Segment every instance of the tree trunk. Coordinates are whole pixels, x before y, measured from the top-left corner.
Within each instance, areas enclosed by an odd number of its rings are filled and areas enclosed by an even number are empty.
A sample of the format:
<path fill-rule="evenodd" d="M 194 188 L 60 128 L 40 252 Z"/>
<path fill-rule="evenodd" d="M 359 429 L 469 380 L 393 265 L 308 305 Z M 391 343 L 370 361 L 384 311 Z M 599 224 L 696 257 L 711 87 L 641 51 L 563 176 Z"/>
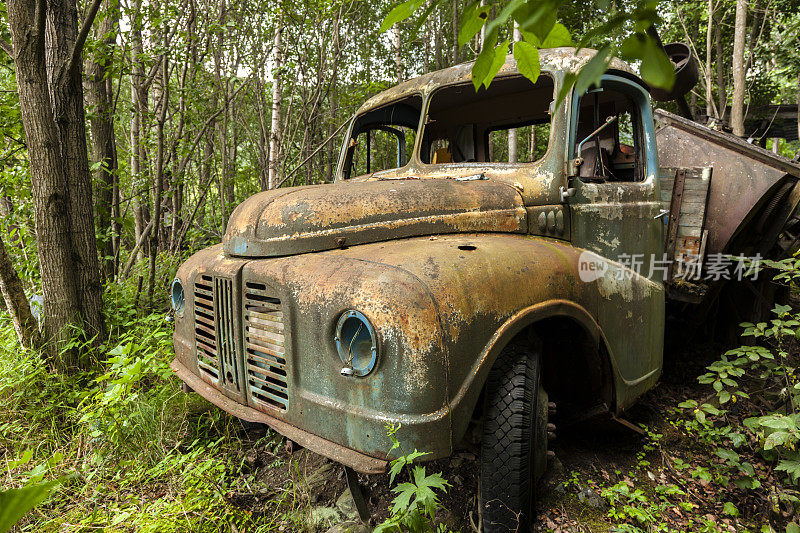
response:
<path fill-rule="evenodd" d="M 147 108 L 147 93 L 144 87 L 143 53 L 141 23 L 141 12 L 142 0 L 136 0 L 133 9 L 133 20 L 130 34 L 131 46 L 131 99 L 133 106 L 130 134 L 130 154 L 131 158 L 130 169 L 132 185 L 133 203 L 135 230 L 135 243 L 139 240 L 147 223 L 144 206 L 147 198 L 146 189 L 142 184 L 146 182 L 143 177 L 145 150 L 142 134 L 142 120 Z M 138 260 L 144 258 L 143 248 L 140 248 Z"/>
<path fill-rule="evenodd" d="M 78 366 L 82 363 L 74 350 L 62 351 L 72 333 L 71 327 L 81 325 L 81 308 L 78 293 L 78 267 L 76 263 L 78 253 L 74 245 L 71 224 L 70 182 L 62 155 L 60 133 L 54 118 L 45 60 L 45 3 L 21 2 L 10 0 L 7 7 L 14 51 L 14 60 L 22 119 L 28 149 L 41 280 L 43 295 L 44 339 L 55 343 L 54 353 L 60 353 L 56 363 L 60 370 L 66 371 Z"/>
<path fill-rule="evenodd" d="M 117 152 L 113 118 L 113 94 L 109 67 L 111 63 L 115 42 L 117 4 L 112 1 L 109 6 L 109 11 L 99 26 L 98 33 L 100 40 L 94 51 L 93 57 L 86 61 L 87 76 L 85 82 L 87 92 L 86 97 L 88 106 L 93 109 L 90 120 L 93 160 L 98 165 L 93 174 L 97 188 L 96 208 L 98 233 L 105 236 L 100 245 L 102 272 L 105 279 L 112 279 L 116 273 L 115 260 L 120 230 L 119 217 L 119 198 Z"/>
<path fill-rule="evenodd" d="M 435 66 L 436 70 L 442 69 L 444 66 L 444 61 L 442 48 L 443 32 L 441 31 L 442 27 L 442 17 L 441 8 L 437 8 L 436 13 L 436 25 L 433 32 L 434 38 L 434 48 Z"/>
<path fill-rule="evenodd" d="M 736 9 L 734 35 L 734 44 L 732 65 L 733 73 L 733 95 L 731 111 L 731 126 L 734 134 L 741 137 L 745 136 L 744 123 L 744 100 L 746 88 L 746 71 L 744 54 L 744 50 L 748 3 L 747 0 L 737 0 Z"/>
<path fill-rule="evenodd" d="M 392 28 L 394 47 L 394 58 L 396 71 L 397 81 L 398 84 L 404 80 L 402 57 L 401 34 L 399 26 L 397 24 Z"/>
<path fill-rule="evenodd" d="M 150 234 L 149 261 L 149 276 L 147 292 L 148 307 L 152 307 L 156 278 L 156 260 L 159 249 L 159 243 L 162 237 L 161 232 L 161 224 L 162 212 L 161 208 L 164 178 L 164 168 L 165 148 L 164 129 L 169 101 L 168 55 L 169 45 L 167 36 L 169 31 L 166 25 L 163 29 L 163 51 L 161 59 L 161 79 L 159 110 L 156 127 L 157 143 L 156 166 L 153 187 L 153 211 L 152 216 L 153 228 Z"/>
<path fill-rule="evenodd" d="M 280 144 L 282 139 L 281 124 L 282 86 L 282 71 L 281 71 L 283 59 L 282 36 L 282 14 L 279 13 L 276 22 L 273 46 L 273 60 L 274 64 L 273 77 L 272 108 L 270 139 L 269 188 L 272 189 L 276 187 L 280 180 L 279 174 L 281 149 Z"/>
<path fill-rule="evenodd" d="M 431 18 L 429 17 L 425 23 L 425 31 L 424 58 L 424 74 L 430 73 L 431 40 Z"/>
<path fill-rule="evenodd" d="M 459 32 L 458 23 L 458 0 L 452 0 L 452 20 L 453 42 L 453 65 L 458 64 L 459 62 L 459 55 L 458 36 Z"/>
<path fill-rule="evenodd" d="M 48 20 L 45 44 L 46 49 L 45 58 L 47 71 L 53 73 L 49 84 L 53 105 L 53 115 L 59 131 L 62 160 L 69 184 L 68 197 L 70 204 L 70 228 L 74 248 L 76 273 L 77 293 L 84 331 L 99 344 L 105 331 L 102 309 L 102 289 L 94 220 L 94 212 L 91 175 L 88 162 L 82 77 L 82 60 L 73 53 L 78 37 L 77 5 L 71 0 L 49 0 L 48 5 Z M 73 63 L 73 56 L 78 59 Z"/>
<path fill-rule="evenodd" d="M 513 163 L 518 162 L 518 131 L 515 127 L 508 130 L 508 162 Z M 513 41 L 516 42 L 521 40 L 521 33 L 516 23 L 514 23 Z"/>
<path fill-rule="evenodd" d="M 14 327 L 21 345 L 26 348 L 37 348 L 41 345 L 37 322 L 32 314 L 29 302 L 26 297 L 20 280 L 6 251 L 5 245 L 0 234 L 0 289 L 5 305 L 11 316 Z"/>
<path fill-rule="evenodd" d="M 727 88 L 724 69 L 725 63 L 723 60 L 722 31 L 722 26 L 725 14 L 724 10 L 716 21 L 714 33 L 716 64 L 716 70 L 718 97 L 718 118 L 722 121 L 725 119 L 727 110 Z"/>
<path fill-rule="evenodd" d="M 708 0 L 708 22 L 706 32 L 706 57 L 705 80 L 706 114 L 708 118 L 712 117 L 714 112 L 712 85 L 712 52 L 714 24 L 714 4 L 715 0 Z"/>
<path fill-rule="evenodd" d="M 19 341 L 22 346 L 29 349 L 37 349 L 42 347 L 41 338 L 37 322 L 32 313 L 30 305 L 25 295 L 21 280 L 18 276 L 8 255 L 1 234 L 0 236 L 0 293 L 3 298 L 3 304 L 11 316 L 13 325 Z"/>

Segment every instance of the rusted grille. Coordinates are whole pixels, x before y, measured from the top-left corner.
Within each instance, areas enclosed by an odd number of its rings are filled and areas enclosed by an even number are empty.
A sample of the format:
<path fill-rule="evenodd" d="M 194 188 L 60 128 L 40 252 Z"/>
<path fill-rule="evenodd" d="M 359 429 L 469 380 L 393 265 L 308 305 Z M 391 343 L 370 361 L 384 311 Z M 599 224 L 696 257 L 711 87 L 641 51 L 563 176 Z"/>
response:
<path fill-rule="evenodd" d="M 198 364 L 200 371 L 208 376 L 215 382 L 219 382 L 219 360 L 217 354 L 217 341 L 216 322 L 214 312 L 214 304 L 213 281 L 210 276 L 202 275 L 196 281 L 194 287 L 195 335 Z"/>
<path fill-rule="evenodd" d="M 288 404 L 287 386 L 286 355 L 283 316 L 280 299 L 270 296 L 265 285 L 259 283 L 245 282 L 244 303 L 245 347 L 247 355 L 247 377 L 251 395 L 255 401 L 274 408 L 285 410 Z"/>
<path fill-rule="evenodd" d="M 236 350 L 235 321 L 234 307 L 233 280 L 214 276 L 214 291 L 217 313 L 217 348 L 222 360 L 223 373 L 226 384 L 239 390 L 238 354 Z"/>

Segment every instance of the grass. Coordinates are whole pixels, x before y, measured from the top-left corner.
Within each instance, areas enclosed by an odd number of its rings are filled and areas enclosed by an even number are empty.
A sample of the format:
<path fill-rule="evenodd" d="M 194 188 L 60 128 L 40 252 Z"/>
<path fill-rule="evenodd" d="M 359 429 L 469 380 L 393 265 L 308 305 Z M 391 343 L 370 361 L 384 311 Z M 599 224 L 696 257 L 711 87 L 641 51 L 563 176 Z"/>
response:
<path fill-rule="evenodd" d="M 235 503 L 231 493 L 268 491 L 243 463 L 241 451 L 247 438 L 241 424 L 195 394 L 184 394 L 167 364 L 174 356 L 171 343 L 171 325 L 165 321 L 165 311 L 142 316 L 134 299 L 135 276 L 127 283 L 106 292 L 107 318 L 111 335 L 103 347 L 92 354 L 100 363 L 93 371 L 66 377 L 53 372 L 39 353 L 20 349 L 9 318 L 0 315 L 0 465 L 0 489 L 14 488 L 45 480 L 61 480 L 60 486 L 44 504 L 34 509 L 18 525 L 16 530 L 41 532 L 88 531 L 189 532 L 307 530 L 309 503 L 292 483 L 275 492 L 256 509 Z"/>

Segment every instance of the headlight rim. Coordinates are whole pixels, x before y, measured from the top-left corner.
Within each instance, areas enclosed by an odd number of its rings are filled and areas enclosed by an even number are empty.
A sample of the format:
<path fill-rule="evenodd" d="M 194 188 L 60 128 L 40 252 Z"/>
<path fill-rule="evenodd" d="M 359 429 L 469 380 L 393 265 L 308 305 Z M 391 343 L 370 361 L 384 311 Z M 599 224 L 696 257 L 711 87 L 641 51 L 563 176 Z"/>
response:
<path fill-rule="evenodd" d="M 362 312 L 352 308 L 346 309 L 339 314 L 334 330 L 334 341 L 336 352 L 343 364 L 347 364 L 347 348 L 342 341 L 342 329 L 347 320 L 354 318 L 358 319 L 366 325 L 372 344 L 371 352 L 372 352 L 371 358 L 366 366 L 358 368 L 353 367 L 353 377 L 365 377 L 372 373 L 377 365 L 378 358 L 380 354 L 380 339 L 377 331 L 367 316 Z"/>
<path fill-rule="evenodd" d="M 175 277 L 171 285 L 170 302 L 175 315 L 181 317 L 184 315 L 186 297 L 185 299 L 185 289 L 181 280 L 177 277 Z M 180 290 L 180 295 L 176 299 L 176 285 Z"/>

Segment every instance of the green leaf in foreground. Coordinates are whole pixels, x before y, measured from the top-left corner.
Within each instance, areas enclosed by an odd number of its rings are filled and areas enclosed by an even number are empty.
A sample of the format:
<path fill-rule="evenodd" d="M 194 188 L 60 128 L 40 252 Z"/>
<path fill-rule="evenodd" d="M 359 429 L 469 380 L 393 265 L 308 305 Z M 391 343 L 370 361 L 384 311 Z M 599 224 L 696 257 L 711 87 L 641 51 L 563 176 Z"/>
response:
<path fill-rule="evenodd" d="M 530 43 L 523 41 L 519 41 L 514 44 L 513 53 L 517 63 L 517 67 L 520 73 L 532 82 L 536 82 L 540 74 L 540 62 L 538 49 Z"/>
<path fill-rule="evenodd" d="M 57 480 L 35 485 L 31 485 L 16 489 L 12 489 L 0 492 L 0 533 L 7 533 L 26 513 L 46 499 L 52 491 L 60 482 Z"/>
<path fill-rule="evenodd" d="M 488 89 L 492 81 L 504 64 L 507 57 L 510 40 L 508 38 L 495 48 L 494 58 L 491 64 L 489 73 L 482 83 Z"/>
<path fill-rule="evenodd" d="M 568 29 L 561 23 L 556 23 L 542 43 L 540 48 L 552 48 L 568 46 L 574 46 L 574 42 Z"/>
<path fill-rule="evenodd" d="M 610 62 L 611 47 L 607 45 L 599 49 L 595 55 L 581 69 L 578 74 L 568 73 L 564 76 L 563 84 L 560 90 L 555 104 L 556 108 L 561 104 L 574 86 L 576 95 L 578 97 L 582 96 L 591 86 L 600 84 L 602 76 L 607 69 Z"/>
<path fill-rule="evenodd" d="M 408 18 L 413 12 L 421 6 L 423 0 L 408 0 L 396 6 L 387 14 L 387 15 L 381 25 L 380 32 L 384 32 L 397 23 Z"/>
<path fill-rule="evenodd" d="M 642 34 L 636 34 L 628 37 L 624 40 L 620 48 L 620 56 L 625 59 L 641 61 L 641 75 L 645 82 L 652 86 L 667 90 L 673 89 L 674 81 L 674 66 L 664 52 L 652 37 Z"/>
<path fill-rule="evenodd" d="M 559 2 L 551 0 L 546 0 L 541 2 L 526 2 L 522 4 L 515 10 L 514 17 L 518 24 L 521 30 L 532 33 L 538 38 L 539 42 L 544 42 L 556 23 Z"/>
<path fill-rule="evenodd" d="M 476 3 L 465 11 L 458 37 L 458 47 L 463 46 L 474 37 L 483 26 L 488 17 L 489 7 Z"/>

